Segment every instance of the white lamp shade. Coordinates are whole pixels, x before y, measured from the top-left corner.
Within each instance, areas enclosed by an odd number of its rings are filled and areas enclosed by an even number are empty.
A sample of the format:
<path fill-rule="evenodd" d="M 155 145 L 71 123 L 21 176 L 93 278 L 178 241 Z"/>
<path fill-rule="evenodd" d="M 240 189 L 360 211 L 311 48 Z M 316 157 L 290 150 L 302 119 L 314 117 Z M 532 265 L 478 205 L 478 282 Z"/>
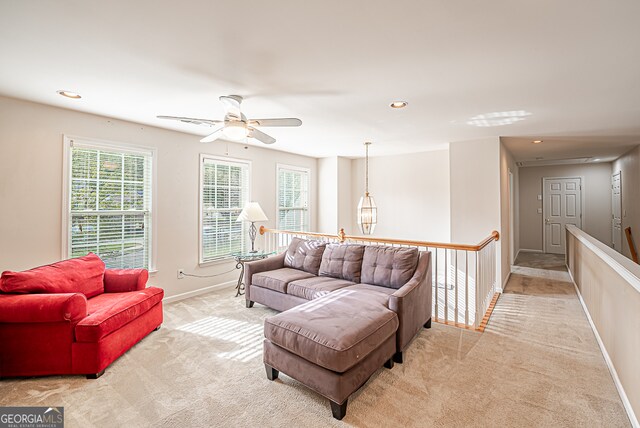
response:
<path fill-rule="evenodd" d="M 258 202 L 249 202 L 244 208 L 238 217 L 236 222 L 241 222 L 245 221 L 250 222 L 257 222 L 268 221 L 268 219 L 264 212 L 260 206 Z"/>

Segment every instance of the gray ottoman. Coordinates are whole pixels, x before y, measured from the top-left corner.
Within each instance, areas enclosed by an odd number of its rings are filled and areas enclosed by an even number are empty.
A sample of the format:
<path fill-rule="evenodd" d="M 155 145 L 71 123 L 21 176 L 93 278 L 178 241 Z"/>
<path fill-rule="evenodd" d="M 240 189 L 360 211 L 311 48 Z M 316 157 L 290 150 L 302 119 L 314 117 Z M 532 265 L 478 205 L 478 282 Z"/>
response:
<path fill-rule="evenodd" d="M 268 378 L 275 381 L 280 370 L 330 400 L 333 416 L 337 419 L 342 419 L 346 413 L 348 397 L 365 383 L 374 372 L 383 366 L 393 368 L 392 358 L 396 350 L 396 333 L 399 323 L 396 313 L 379 304 L 364 301 L 358 298 L 357 291 L 339 290 L 328 295 L 293 308 L 265 320 L 264 361 Z"/>

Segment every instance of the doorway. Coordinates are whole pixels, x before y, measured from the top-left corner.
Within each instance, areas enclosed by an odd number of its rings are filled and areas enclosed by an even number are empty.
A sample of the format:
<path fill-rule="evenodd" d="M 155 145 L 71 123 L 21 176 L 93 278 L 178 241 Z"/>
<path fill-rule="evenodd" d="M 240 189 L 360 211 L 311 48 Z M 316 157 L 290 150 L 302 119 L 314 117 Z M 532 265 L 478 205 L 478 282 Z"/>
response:
<path fill-rule="evenodd" d="M 582 178 L 578 177 L 561 177 L 559 178 L 543 178 L 543 240 L 545 253 L 560 254 L 565 254 L 566 242 L 566 237 L 565 226 L 569 224 L 574 225 L 580 229 L 582 226 Z"/>
<path fill-rule="evenodd" d="M 509 177 L 509 233 L 510 237 L 509 248 L 509 263 L 511 266 L 515 264 L 515 216 L 514 203 L 515 197 L 514 182 L 514 178 L 513 173 L 510 169 L 508 173 Z"/>
<path fill-rule="evenodd" d="M 620 171 L 612 175 L 612 247 L 621 254 L 623 250 L 622 242 L 622 224 L 621 220 L 622 216 L 621 182 L 621 173 Z"/>

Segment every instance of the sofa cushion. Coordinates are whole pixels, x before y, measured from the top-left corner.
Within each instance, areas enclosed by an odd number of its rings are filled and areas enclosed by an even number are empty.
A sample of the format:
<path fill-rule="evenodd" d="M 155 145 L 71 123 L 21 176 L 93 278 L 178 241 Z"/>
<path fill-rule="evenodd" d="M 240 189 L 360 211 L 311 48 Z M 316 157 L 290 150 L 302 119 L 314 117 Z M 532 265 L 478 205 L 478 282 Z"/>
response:
<path fill-rule="evenodd" d="M 364 251 L 364 245 L 328 244 L 323 254 L 319 271 L 319 275 L 342 279 L 355 282 L 360 282 L 361 269 Z"/>
<path fill-rule="evenodd" d="M 417 248 L 380 246 L 366 246 L 364 252 L 362 267 L 361 282 L 374 285 L 389 287 L 396 289 L 400 288 L 410 280 L 416 270 L 418 258 L 418 252 Z"/>
<path fill-rule="evenodd" d="M 105 269 L 105 265 L 97 255 L 90 253 L 85 256 L 66 260 L 20 272 L 5 271 L 0 278 L 0 291 L 7 293 L 83 293 L 88 299 L 104 292 L 103 276 Z"/>
<path fill-rule="evenodd" d="M 361 301 L 381 304 L 388 308 L 389 296 L 394 293 L 396 289 L 380 286 L 362 283 L 346 287 L 345 290 L 355 291 L 357 296 L 361 299 Z"/>
<path fill-rule="evenodd" d="M 164 293 L 163 289 L 155 287 L 149 287 L 142 290 L 132 292 L 112 293 L 105 293 L 88 300 L 88 316 L 80 321 L 75 328 L 76 342 L 97 342 L 102 338 L 117 330 L 146 312 L 162 300 Z"/>
<path fill-rule="evenodd" d="M 321 297 L 339 289 L 356 284 L 354 282 L 328 277 L 314 277 L 295 281 L 288 284 L 287 289 L 287 294 L 303 298 L 308 300 L 312 300 Z"/>
<path fill-rule="evenodd" d="M 257 273 L 252 276 L 252 285 L 258 286 L 282 293 L 287 293 L 287 286 L 290 282 L 307 278 L 315 277 L 315 275 L 300 270 L 289 268 L 283 268 L 275 270 Z"/>
<path fill-rule="evenodd" d="M 311 240 L 306 240 L 294 237 L 291 242 L 286 252 L 284 262 L 284 266 L 308 272 L 314 275 L 318 274 L 319 269 L 323 253 L 327 243 Z"/>
<path fill-rule="evenodd" d="M 343 373 L 355 365 L 395 334 L 399 324 L 397 315 L 380 304 L 361 302 L 353 291 L 342 289 L 293 308 L 287 311 L 265 319 L 265 337 L 278 346 L 315 364 L 338 373 Z"/>

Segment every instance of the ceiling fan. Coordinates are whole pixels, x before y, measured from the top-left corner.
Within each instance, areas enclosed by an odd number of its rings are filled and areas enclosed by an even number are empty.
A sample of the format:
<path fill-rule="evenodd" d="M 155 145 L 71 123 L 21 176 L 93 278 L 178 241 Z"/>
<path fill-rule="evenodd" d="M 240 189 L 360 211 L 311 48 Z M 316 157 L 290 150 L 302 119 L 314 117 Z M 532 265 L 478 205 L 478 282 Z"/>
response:
<path fill-rule="evenodd" d="M 225 138 L 233 140 L 239 140 L 246 137 L 253 138 L 266 144 L 272 144 L 276 142 L 276 139 L 260 131 L 255 127 L 284 126 L 300 126 L 303 122 L 297 118 L 248 119 L 241 113 L 240 106 L 243 98 L 237 95 L 219 96 L 225 110 L 225 115 L 224 120 L 215 120 L 169 116 L 157 116 L 158 118 L 172 120 L 199 125 L 206 125 L 214 128 L 213 132 L 199 141 L 207 143 L 214 141 L 220 138 Z"/>

